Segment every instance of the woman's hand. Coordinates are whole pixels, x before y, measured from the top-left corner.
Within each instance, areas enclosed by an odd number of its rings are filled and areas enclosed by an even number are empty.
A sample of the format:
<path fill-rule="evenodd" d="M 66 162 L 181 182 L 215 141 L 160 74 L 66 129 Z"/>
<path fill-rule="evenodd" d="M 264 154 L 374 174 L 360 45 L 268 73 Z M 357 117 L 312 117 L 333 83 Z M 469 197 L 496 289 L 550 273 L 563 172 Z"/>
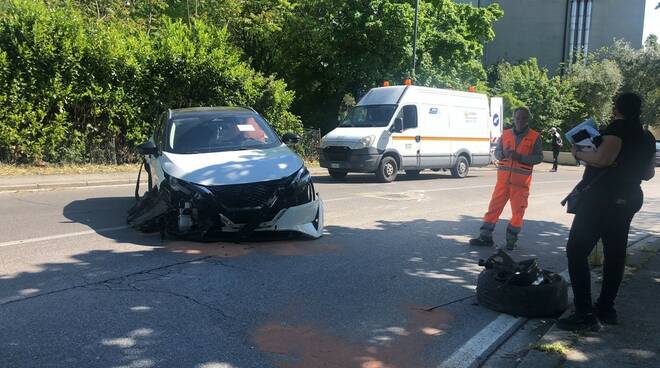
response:
<path fill-rule="evenodd" d="M 602 137 L 602 142 L 596 151 L 580 151 L 580 156 L 579 160 L 586 162 L 587 165 L 599 168 L 603 168 L 611 166 L 615 161 L 621 151 L 622 141 L 618 136 L 608 135 Z M 573 153 L 576 146 L 574 146 L 572 151 Z"/>

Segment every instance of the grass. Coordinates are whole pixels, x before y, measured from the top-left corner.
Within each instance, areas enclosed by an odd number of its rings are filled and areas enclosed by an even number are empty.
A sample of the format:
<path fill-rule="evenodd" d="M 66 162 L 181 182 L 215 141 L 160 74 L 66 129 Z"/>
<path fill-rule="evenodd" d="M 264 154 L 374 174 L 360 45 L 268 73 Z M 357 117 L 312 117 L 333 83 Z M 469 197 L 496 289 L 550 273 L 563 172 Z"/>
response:
<path fill-rule="evenodd" d="M 570 349 L 567 345 L 562 342 L 553 342 L 555 343 L 536 344 L 531 346 L 531 349 L 547 353 L 551 353 L 560 355 L 565 356 L 567 355 Z"/>
<path fill-rule="evenodd" d="M 130 172 L 135 172 L 139 169 L 139 164 L 107 165 L 85 164 L 46 165 L 48 166 L 20 165 L 16 165 L 0 164 L 0 176 L 40 175 L 83 174 L 96 174 L 107 173 Z"/>

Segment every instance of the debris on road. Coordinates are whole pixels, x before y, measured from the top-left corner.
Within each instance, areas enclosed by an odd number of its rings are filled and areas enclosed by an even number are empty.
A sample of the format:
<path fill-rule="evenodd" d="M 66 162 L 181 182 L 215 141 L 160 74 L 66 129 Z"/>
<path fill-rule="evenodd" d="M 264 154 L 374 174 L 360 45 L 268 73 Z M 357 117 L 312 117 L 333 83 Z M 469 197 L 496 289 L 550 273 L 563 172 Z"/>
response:
<path fill-rule="evenodd" d="M 559 315 L 568 308 L 568 283 L 559 275 L 550 271 L 542 270 L 535 259 L 531 259 L 518 262 L 514 261 L 505 251 L 499 250 L 498 252 L 486 260 L 480 260 L 479 265 L 485 267 L 479 276 L 477 286 L 477 299 L 480 305 L 499 312 L 524 317 L 546 317 Z"/>

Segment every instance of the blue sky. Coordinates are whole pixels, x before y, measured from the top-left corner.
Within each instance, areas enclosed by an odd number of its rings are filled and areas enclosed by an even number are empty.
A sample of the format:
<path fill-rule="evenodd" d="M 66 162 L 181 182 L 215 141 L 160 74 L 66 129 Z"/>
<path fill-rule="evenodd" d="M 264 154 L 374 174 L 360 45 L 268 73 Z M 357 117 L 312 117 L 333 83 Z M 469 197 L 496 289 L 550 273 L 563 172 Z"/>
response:
<path fill-rule="evenodd" d="M 643 40 L 645 40 L 649 34 L 655 34 L 660 38 L 660 9 L 656 10 L 655 8 L 660 0 L 646 0 L 646 6 L 644 24 L 644 33 Z"/>

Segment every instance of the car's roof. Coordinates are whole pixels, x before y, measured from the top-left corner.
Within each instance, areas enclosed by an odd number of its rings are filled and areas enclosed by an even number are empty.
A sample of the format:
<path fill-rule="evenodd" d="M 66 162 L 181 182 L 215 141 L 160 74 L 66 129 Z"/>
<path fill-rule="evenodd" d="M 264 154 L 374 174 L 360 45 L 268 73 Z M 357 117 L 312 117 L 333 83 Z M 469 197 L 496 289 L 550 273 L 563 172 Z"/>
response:
<path fill-rule="evenodd" d="M 176 109 L 171 110 L 173 115 L 179 115 L 199 113 L 219 113 L 217 112 L 242 113 L 249 112 L 254 113 L 254 111 L 248 108 L 242 107 L 235 107 L 222 106 L 218 107 L 196 107 Z"/>

